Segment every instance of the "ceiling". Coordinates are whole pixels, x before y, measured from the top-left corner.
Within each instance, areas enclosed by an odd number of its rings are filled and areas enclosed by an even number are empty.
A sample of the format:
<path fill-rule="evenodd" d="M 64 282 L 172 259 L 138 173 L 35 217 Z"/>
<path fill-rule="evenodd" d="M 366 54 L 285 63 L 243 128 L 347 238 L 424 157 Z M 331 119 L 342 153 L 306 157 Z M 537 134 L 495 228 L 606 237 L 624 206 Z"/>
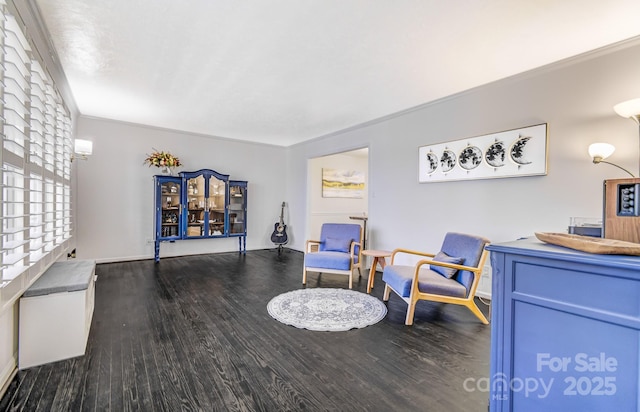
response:
<path fill-rule="evenodd" d="M 348 128 L 601 47 L 640 35 L 640 0 L 404 0 L 398 1 L 364 0 L 35 0 L 48 30 L 80 112 L 85 115 L 240 140 L 287 146 Z"/>

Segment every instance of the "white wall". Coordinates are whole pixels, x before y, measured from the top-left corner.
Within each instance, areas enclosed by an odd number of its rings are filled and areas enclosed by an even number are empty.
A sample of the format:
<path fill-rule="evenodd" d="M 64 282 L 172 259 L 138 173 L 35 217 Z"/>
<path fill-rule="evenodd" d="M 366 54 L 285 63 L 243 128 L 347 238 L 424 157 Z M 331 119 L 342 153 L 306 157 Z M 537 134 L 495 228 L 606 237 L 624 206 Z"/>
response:
<path fill-rule="evenodd" d="M 206 168 L 230 175 L 230 179 L 248 180 L 248 225 L 247 250 L 273 247 L 270 241 L 273 225 L 278 219 L 285 190 L 286 149 L 262 144 L 252 144 L 95 118 L 79 117 L 77 127 L 77 138 L 92 140 L 94 144 L 93 154 L 87 161 L 77 161 L 77 257 L 83 259 L 94 259 L 101 262 L 149 258 L 153 257 L 153 244 L 148 242 L 153 238 L 153 175 L 159 173 L 158 168 L 150 168 L 143 164 L 144 158 L 155 149 L 168 151 L 179 157 L 184 166 L 178 171 L 193 171 Z M 172 243 L 163 242 L 161 246 L 161 257 L 238 250 L 238 241 L 235 237 L 226 239 L 189 240 Z"/>
<path fill-rule="evenodd" d="M 291 147 L 289 151 L 287 171 L 291 222 L 304 221 L 307 208 L 305 168 L 308 159 L 358 147 L 369 147 L 369 224 L 373 248 L 382 249 L 405 247 L 436 251 L 446 231 L 462 231 L 486 236 L 495 243 L 532 235 L 537 231 L 565 232 L 571 216 L 599 217 L 602 213 L 602 183 L 603 179 L 624 177 L 618 169 L 605 165 L 592 165 L 587 153 L 588 144 L 598 141 L 608 141 L 618 148 L 610 160 L 632 170 L 638 170 L 638 131 L 636 123 L 615 115 L 612 107 L 617 103 L 640 95 L 640 46 L 630 43 L 484 86 L 383 120 Z M 549 140 L 548 175 L 544 176 L 418 184 L 418 146 L 449 141 L 533 125 L 547 122 Z M 301 250 L 307 234 L 301 225 L 295 225 L 290 247 Z"/>

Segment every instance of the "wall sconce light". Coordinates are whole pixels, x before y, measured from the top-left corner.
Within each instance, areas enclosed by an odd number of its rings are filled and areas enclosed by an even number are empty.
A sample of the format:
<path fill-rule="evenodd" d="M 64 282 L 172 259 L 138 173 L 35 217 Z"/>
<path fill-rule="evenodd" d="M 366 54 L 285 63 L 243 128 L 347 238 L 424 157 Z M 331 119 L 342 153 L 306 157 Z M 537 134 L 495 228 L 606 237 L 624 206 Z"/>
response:
<path fill-rule="evenodd" d="M 605 159 L 612 155 L 616 148 L 612 145 L 607 143 L 594 143 L 589 146 L 588 150 L 590 157 L 592 157 L 594 164 L 605 163 L 616 167 L 628 173 L 633 177 L 635 177 L 631 172 L 624 168 L 618 165 L 604 160 Z"/>
<path fill-rule="evenodd" d="M 88 140 L 79 139 L 75 139 L 74 146 L 74 156 L 72 156 L 72 162 L 76 156 L 83 160 L 87 160 L 88 156 L 92 155 L 93 142 Z"/>
<path fill-rule="evenodd" d="M 622 102 L 614 106 L 614 111 L 619 115 L 623 117 L 633 119 L 639 126 L 639 143 L 640 141 L 640 98 L 637 98 L 623 102 Z M 640 174 L 640 145 L 639 147 L 639 176 Z"/>

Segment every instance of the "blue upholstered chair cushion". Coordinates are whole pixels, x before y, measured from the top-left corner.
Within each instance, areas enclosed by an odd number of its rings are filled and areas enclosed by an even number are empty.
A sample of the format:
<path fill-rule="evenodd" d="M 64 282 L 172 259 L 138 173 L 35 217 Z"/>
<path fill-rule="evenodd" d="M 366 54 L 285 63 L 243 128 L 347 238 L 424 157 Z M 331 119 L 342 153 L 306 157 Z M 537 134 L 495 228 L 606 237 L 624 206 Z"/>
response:
<path fill-rule="evenodd" d="M 330 248 L 335 245 L 337 239 L 342 239 L 344 242 L 348 242 L 348 246 L 345 251 L 346 253 L 350 252 L 351 241 L 360 242 L 361 226 L 358 224 L 326 223 L 322 225 L 320 239 L 319 251 L 336 251 Z M 354 251 L 356 258 L 356 262 L 357 264 L 359 253 L 359 248 L 357 245 Z M 332 240 L 327 241 L 330 237 Z"/>
<path fill-rule="evenodd" d="M 325 240 L 323 250 L 326 251 L 331 251 L 344 252 L 349 253 L 352 240 L 351 238 L 341 238 L 327 237 Z"/>
<path fill-rule="evenodd" d="M 445 253 L 441 251 L 434 256 L 433 261 L 446 263 L 457 264 L 463 264 L 463 258 L 450 256 Z M 447 278 L 451 278 L 457 273 L 458 269 L 444 267 L 435 265 L 431 265 L 431 270 L 444 276 Z"/>
<path fill-rule="evenodd" d="M 473 267 L 477 267 L 485 247 L 490 241 L 484 237 L 454 232 L 450 232 L 446 235 L 440 250 L 448 255 L 463 258 L 462 265 Z M 472 272 L 466 271 L 458 271 L 453 278 L 464 285 L 467 290 L 469 290 L 473 281 L 474 276 Z"/>
<path fill-rule="evenodd" d="M 318 268 L 342 270 L 350 270 L 351 266 L 351 258 L 350 253 L 330 251 L 324 251 L 320 252 L 310 253 L 305 254 L 304 263 L 305 267 Z"/>
<path fill-rule="evenodd" d="M 453 279 L 448 278 L 428 268 L 428 266 L 422 266 L 419 273 L 418 284 L 419 292 L 465 298 L 467 294 L 465 286 Z M 415 266 L 395 265 L 388 265 L 384 267 L 382 279 L 385 282 L 397 292 L 401 297 L 410 297 L 411 286 L 415 270 Z"/>

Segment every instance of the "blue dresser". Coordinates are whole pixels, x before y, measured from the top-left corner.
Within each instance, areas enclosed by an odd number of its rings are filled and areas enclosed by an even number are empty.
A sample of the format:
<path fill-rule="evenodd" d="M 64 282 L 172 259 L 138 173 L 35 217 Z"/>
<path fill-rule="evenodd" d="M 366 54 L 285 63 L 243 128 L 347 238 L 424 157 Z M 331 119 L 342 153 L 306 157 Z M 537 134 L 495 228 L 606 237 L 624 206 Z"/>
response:
<path fill-rule="evenodd" d="M 485 388 L 489 393 L 490 411 L 638 411 L 640 391 L 640 257 L 631 256 L 590 254 L 554 245 L 546 244 L 533 237 L 489 246 L 493 272 L 491 325 L 492 329 L 490 386 Z"/>

